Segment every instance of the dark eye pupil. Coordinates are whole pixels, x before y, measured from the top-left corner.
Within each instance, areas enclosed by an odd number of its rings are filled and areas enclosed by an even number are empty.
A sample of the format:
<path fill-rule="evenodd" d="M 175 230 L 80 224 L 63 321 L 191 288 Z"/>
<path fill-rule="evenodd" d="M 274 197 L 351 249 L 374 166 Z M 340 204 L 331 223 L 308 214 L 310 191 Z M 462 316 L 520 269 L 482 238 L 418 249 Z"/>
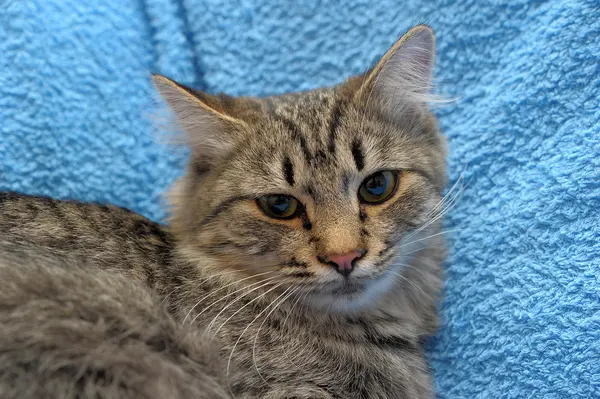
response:
<path fill-rule="evenodd" d="M 379 173 L 368 180 L 366 184 L 366 188 L 369 193 L 374 196 L 379 196 L 383 194 L 386 190 L 387 186 L 387 180 L 383 174 Z"/>
<path fill-rule="evenodd" d="M 284 196 L 272 196 L 269 200 L 270 203 L 269 206 L 274 213 L 279 213 L 277 214 L 284 213 L 289 207 L 289 198 L 288 198 Z"/>

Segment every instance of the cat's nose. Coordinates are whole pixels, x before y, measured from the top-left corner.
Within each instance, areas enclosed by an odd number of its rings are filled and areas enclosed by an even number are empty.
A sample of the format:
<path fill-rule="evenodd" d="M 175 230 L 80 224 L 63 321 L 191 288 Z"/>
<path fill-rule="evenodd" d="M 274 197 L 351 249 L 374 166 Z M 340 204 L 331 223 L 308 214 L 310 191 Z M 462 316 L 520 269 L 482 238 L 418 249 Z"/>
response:
<path fill-rule="evenodd" d="M 334 254 L 318 258 L 323 263 L 329 264 L 334 267 L 336 271 L 346 277 L 353 271 L 356 261 L 362 258 L 366 254 L 366 250 L 356 250 L 341 254 Z"/>

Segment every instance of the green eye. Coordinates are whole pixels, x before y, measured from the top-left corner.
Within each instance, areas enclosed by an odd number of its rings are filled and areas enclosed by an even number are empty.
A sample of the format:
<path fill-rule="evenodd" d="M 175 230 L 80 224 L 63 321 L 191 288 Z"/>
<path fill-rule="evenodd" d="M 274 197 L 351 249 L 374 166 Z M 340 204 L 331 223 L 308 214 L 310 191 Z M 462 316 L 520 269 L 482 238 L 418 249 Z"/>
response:
<path fill-rule="evenodd" d="M 365 203 L 376 204 L 384 202 L 392 196 L 397 188 L 398 176 L 396 172 L 390 171 L 381 171 L 373 174 L 365 179 L 361 185 L 358 193 L 360 201 Z"/>
<path fill-rule="evenodd" d="M 285 195 L 269 195 L 258 198 L 257 203 L 266 214 L 274 218 L 284 219 L 288 219 L 296 216 L 297 211 L 300 209 L 299 202 L 293 197 Z"/>

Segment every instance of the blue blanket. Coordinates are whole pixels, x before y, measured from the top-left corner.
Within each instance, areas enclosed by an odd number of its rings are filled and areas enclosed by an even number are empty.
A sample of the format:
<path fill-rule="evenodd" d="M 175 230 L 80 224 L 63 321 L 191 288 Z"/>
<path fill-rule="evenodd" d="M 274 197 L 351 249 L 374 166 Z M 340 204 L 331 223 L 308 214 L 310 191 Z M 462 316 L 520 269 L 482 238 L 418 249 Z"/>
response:
<path fill-rule="evenodd" d="M 362 71 L 389 47 L 400 33 L 418 22 L 431 23 L 438 35 L 437 79 L 440 92 L 460 98 L 455 104 L 437 111 L 451 145 L 450 176 L 453 181 L 464 171 L 466 188 L 448 219 L 451 253 L 447 266 L 447 288 L 442 310 L 444 328 L 427 344 L 439 396 L 445 398 L 583 398 L 600 397 L 600 17 L 599 0 L 422 1 L 356 0 L 321 2 L 300 1 L 148 0 L 96 0 L 92 2 L 60 0 L 3 0 L 0 10 L 0 189 L 117 203 L 159 220 L 164 217 L 160 194 L 182 170 L 186 155 L 160 145 L 146 115 L 152 100 L 149 72 L 155 70 L 205 90 L 256 95 L 311 88 L 340 81 L 343 77 Z"/>

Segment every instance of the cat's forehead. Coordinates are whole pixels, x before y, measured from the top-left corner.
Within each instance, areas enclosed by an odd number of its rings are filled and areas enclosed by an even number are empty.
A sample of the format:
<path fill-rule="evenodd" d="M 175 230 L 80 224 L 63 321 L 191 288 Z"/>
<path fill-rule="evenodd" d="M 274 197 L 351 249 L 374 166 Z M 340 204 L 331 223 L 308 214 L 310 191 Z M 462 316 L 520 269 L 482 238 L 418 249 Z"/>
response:
<path fill-rule="evenodd" d="M 315 158 L 323 160 L 334 153 L 336 141 L 347 136 L 347 131 L 340 126 L 342 122 L 350 117 L 348 99 L 334 88 L 326 88 L 303 92 L 263 98 L 258 100 L 260 105 L 258 118 L 253 123 L 251 136 L 249 142 L 259 147 L 266 146 L 275 151 L 288 151 L 301 150 L 307 159 Z M 291 145 L 295 142 L 300 145 Z"/>
<path fill-rule="evenodd" d="M 427 146 L 414 134 L 410 134 L 411 126 L 401 120 L 394 121 L 358 104 L 353 103 L 352 98 L 338 88 L 326 88 L 312 91 L 258 99 L 254 99 L 252 110 L 257 113 L 250 120 L 248 132 L 238 147 L 234 162 L 228 165 L 235 168 L 227 173 L 244 179 L 235 178 L 230 180 L 242 181 L 250 187 L 268 185 L 274 190 L 283 191 L 288 188 L 301 189 L 312 187 L 313 191 L 326 191 L 331 194 L 351 185 L 380 170 L 393 169 L 412 169 L 427 170 L 431 166 Z"/>
<path fill-rule="evenodd" d="M 380 142 L 385 142 L 388 133 L 367 118 L 360 115 L 360 111 L 343 94 L 333 88 L 327 88 L 312 91 L 258 99 L 255 116 L 243 143 L 239 146 L 239 150 L 248 161 L 268 162 L 276 159 L 280 162 L 287 157 L 293 164 L 302 163 L 320 172 L 333 171 L 346 167 L 352 152 L 369 152 Z"/>
<path fill-rule="evenodd" d="M 263 103 L 264 116 L 267 122 L 281 122 L 289 128 L 289 123 L 293 122 L 310 138 L 312 133 L 320 132 L 326 128 L 331 116 L 334 107 L 337 102 L 342 100 L 341 95 L 332 88 L 325 88 L 304 92 L 268 97 L 261 99 Z"/>
<path fill-rule="evenodd" d="M 251 128 L 251 132 L 241 149 L 251 157 L 259 155 L 260 161 L 267 161 L 275 159 L 288 159 L 293 163 L 303 163 L 324 172 L 344 165 L 344 153 L 340 152 L 338 146 L 341 141 L 346 141 L 347 131 L 340 126 L 343 119 L 348 116 L 342 114 L 340 104 L 347 101 L 333 89 L 320 89 L 312 91 L 265 98 L 260 99 L 260 114 Z"/>

